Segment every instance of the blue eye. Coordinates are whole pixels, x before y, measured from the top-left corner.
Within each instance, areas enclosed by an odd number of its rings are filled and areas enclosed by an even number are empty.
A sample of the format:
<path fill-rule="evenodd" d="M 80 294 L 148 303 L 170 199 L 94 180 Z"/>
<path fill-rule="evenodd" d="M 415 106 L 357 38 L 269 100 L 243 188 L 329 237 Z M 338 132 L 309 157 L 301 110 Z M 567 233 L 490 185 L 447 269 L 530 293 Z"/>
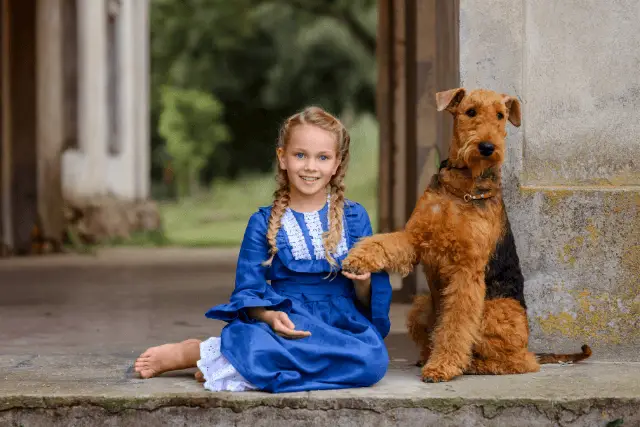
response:
<path fill-rule="evenodd" d="M 322 159 L 323 161 L 328 159 L 328 157 L 324 155 L 321 155 L 320 157 L 321 161 Z"/>
<path fill-rule="evenodd" d="M 296 156 L 299 160 L 300 159 L 304 158 L 304 154 L 302 153 L 297 153 Z"/>

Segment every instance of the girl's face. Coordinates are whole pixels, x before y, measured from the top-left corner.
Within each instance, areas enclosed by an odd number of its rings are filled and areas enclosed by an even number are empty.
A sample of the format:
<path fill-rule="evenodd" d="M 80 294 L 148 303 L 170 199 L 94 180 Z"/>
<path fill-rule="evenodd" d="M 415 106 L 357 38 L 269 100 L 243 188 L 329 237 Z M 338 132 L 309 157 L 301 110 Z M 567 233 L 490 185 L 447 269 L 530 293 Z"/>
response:
<path fill-rule="evenodd" d="M 307 199 L 326 200 L 326 188 L 341 163 L 338 158 L 336 136 L 332 133 L 314 125 L 305 124 L 296 126 L 291 131 L 290 138 L 284 149 L 279 148 L 277 154 L 281 169 L 286 170 L 291 188 L 291 197 L 300 197 Z"/>

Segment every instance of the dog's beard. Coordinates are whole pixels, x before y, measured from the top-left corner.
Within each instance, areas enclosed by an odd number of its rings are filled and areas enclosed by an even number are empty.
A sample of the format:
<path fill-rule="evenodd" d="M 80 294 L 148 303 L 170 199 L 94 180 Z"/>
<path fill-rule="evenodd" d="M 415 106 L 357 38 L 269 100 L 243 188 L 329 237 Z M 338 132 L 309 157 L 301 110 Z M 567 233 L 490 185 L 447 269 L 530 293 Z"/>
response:
<path fill-rule="evenodd" d="M 479 143 L 476 132 L 469 132 L 468 136 L 458 151 L 456 160 L 470 167 L 470 161 L 473 155 L 477 150 L 477 144 Z"/>

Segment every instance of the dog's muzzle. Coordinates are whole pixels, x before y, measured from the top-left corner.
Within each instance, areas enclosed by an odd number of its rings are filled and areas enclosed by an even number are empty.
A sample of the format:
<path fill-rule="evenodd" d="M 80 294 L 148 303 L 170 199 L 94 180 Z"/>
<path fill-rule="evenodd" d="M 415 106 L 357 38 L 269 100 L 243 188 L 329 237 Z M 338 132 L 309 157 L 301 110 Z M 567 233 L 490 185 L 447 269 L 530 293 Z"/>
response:
<path fill-rule="evenodd" d="M 489 142 L 480 142 L 478 146 L 479 151 L 482 156 L 488 157 L 492 155 L 495 150 L 495 145 Z"/>

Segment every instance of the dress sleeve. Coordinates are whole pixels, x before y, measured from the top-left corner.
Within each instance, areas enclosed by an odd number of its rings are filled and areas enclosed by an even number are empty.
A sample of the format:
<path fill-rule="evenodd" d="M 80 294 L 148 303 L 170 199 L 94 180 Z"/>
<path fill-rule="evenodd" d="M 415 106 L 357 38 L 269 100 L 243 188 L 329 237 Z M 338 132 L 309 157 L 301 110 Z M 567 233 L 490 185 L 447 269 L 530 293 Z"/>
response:
<path fill-rule="evenodd" d="M 371 274 L 371 299 L 369 307 L 364 307 L 358 304 L 361 311 L 372 323 L 384 339 L 390 331 L 390 323 L 389 314 L 392 296 L 392 289 L 388 273 L 384 271 Z M 354 244 L 359 240 L 364 237 L 372 235 L 372 228 L 368 214 L 364 207 L 356 203 L 350 202 L 354 205 L 349 209 L 350 213 L 347 217 L 349 224 L 351 244 Z"/>
<path fill-rule="evenodd" d="M 254 322 L 247 314 L 246 309 L 254 307 L 263 307 L 273 310 L 289 312 L 292 306 L 291 300 L 281 296 L 267 283 L 266 276 L 268 267 L 261 265 L 268 257 L 268 244 L 266 239 L 267 225 L 267 219 L 264 213 L 259 211 L 252 215 L 247 226 L 241 246 L 236 270 L 235 287 L 228 304 L 217 305 L 206 312 L 206 317 L 230 322 L 238 318 L 246 322 Z"/>

